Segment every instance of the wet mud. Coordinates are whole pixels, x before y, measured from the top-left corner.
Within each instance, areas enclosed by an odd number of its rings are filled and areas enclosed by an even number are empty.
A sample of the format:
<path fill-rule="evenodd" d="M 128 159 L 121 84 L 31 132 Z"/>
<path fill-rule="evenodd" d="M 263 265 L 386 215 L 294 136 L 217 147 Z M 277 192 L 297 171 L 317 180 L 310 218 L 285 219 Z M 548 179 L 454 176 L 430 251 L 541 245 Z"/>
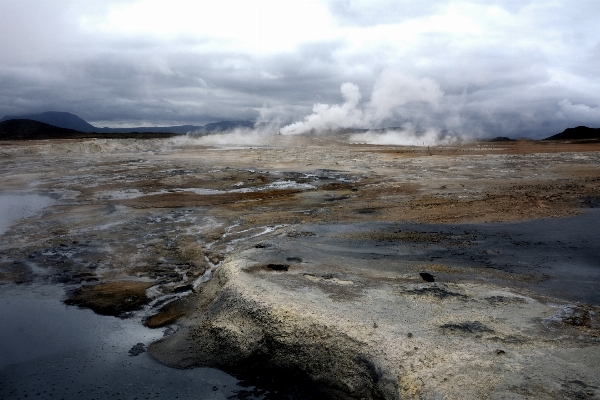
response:
<path fill-rule="evenodd" d="M 301 236 L 277 245 L 272 252 L 284 255 L 291 255 L 307 260 L 340 256 L 348 257 L 366 264 L 373 260 L 389 265 L 390 270 L 413 270 L 415 277 L 427 282 L 457 282 L 478 281 L 521 288 L 572 301 L 600 305 L 600 260 L 600 244 L 595 238 L 600 235 L 600 210 L 589 209 L 583 213 L 571 218 L 535 220 L 531 221 L 487 224 L 365 223 L 304 225 L 304 228 L 312 232 L 312 236 Z"/>

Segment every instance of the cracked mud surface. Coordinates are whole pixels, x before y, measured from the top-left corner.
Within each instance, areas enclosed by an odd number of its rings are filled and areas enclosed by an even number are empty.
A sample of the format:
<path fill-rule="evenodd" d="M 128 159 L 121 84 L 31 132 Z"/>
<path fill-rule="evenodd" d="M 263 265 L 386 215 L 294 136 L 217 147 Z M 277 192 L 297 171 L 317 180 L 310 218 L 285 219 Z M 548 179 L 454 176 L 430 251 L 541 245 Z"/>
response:
<path fill-rule="evenodd" d="M 179 332 L 149 347 L 150 352 L 165 363 L 178 366 L 211 366 L 245 375 L 258 373 L 267 378 L 278 371 L 314 386 L 309 397 L 364 398 L 597 398 L 600 394 L 597 371 L 600 364 L 598 315 L 600 272 L 597 236 L 600 225 L 600 144 L 594 143 L 515 142 L 474 144 L 430 149 L 350 144 L 342 137 L 275 137 L 270 146 L 250 148 L 210 148 L 191 141 L 155 140 L 104 140 L 17 142 L 0 144 L 1 200 L 13 208 L 0 222 L 0 279 L 5 285 L 44 282 L 66 287 L 70 302 L 141 320 L 153 328 L 179 323 Z"/>

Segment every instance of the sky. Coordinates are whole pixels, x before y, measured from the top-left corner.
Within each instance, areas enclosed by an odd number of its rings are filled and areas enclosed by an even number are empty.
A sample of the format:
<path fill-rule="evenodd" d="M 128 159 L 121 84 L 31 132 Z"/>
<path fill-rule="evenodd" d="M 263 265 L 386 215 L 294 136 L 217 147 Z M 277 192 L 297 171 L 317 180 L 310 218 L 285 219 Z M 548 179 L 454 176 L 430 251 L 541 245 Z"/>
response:
<path fill-rule="evenodd" d="M 47 111 L 71 111 L 96 126 L 126 127 L 131 126 L 201 125 L 222 120 L 250 120 L 265 123 L 288 134 L 343 128 L 378 128 L 399 126 L 419 131 L 454 132 L 474 137 L 508 136 L 542 138 L 576 125 L 600 126 L 600 0 L 472 0 L 264 1 L 36 0 L 0 0 L 0 116 Z"/>

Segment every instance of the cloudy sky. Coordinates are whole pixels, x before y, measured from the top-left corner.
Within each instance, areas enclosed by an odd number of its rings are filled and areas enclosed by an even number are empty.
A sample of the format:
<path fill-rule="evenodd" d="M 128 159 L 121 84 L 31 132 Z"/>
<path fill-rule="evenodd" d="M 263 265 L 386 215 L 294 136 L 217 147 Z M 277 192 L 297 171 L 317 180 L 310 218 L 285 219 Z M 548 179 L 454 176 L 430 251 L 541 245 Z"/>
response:
<path fill-rule="evenodd" d="M 222 120 L 257 120 L 283 126 L 291 133 L 311 128 L 411 126 L 417 129 L 451 130 L 474 136 L 544 137 L 576 125 L 600 126 L 600 0 L 466 0 L 264 1 L 36 0 L 0 0 L 0 116 L 52 110 L 73 112 L 97 126 L 120 126 L 200 124 Z"/>

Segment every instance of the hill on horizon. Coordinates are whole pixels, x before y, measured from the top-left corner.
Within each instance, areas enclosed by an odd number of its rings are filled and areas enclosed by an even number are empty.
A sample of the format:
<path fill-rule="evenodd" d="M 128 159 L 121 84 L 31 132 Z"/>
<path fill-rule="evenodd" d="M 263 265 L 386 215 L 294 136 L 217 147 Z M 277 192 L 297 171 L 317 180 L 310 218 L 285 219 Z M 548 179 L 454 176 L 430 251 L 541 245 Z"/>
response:
<path fill-rule="evenodd" d="M 0 141 L 7 140 L 36 140 L 59 139 L 77 139 L 96 138 L 119 139 L 131 138 L 140 139 L 165 138 L 171 137 L 176 134 L 170 133 L 145 132 L 137 133 L 127 132 L 123 133 L 111 132 L 106 133 L 92 132 L 83 132 L 71 129 L 58 127 L 38 121 L 27 119 L 12 119 L 0 122 Z"/>
<path fill-rule="evenodd" d="M 81 136 L 82 132 L 70 129 L 58 127 L 38 121 L 27 119 L 10 119 L 5 121 L 0 121 L 0 140 L 24 140 L 41 139 L 64 138 L 73 138 Z"/>
<path fill-rule="evenodd" d="M 577 140 L 596 139 L 600 139 L 600 128 L 590 128 L 586 126 L 577 126 L 577 127 L 565 129 L 563 132 L 559 133 L 542 140 Z"/>
<path fill-rule="evenodd" d="M 98 129 L 76 115 L 68 112 L 49 111 L 40 113 L 15 116 L 6 116 L 0 119 L 0 122 L 17 119 L 24 120 L 31 120 L 51 125 L 55 127 L 74 130 L 81 132 L 93 132 Z"/>
<path fill-rule="evenodd" d="M 211 123 L 204 125 L 186 125 L 155 127 L 110 128 L 104 127 L 105 128 L 96 127 L 74 114 L 67 112 L 50 111 L 39 113 L 14 116 L 6 116 L 0 119 L 0 122 L 11 120 L 32 120 L 54 126 L 59 128 L 70 129 L 81 132 L 89 133 L 93 132 L 104 133 L 128 133 L 135 132 L 184 134 L 191 132 L 198 134 L 202 134 L 223 132 L 237 128 L 250 128 L 254 126 L 254 122 L 250 121 L 222 121 Z"/>

